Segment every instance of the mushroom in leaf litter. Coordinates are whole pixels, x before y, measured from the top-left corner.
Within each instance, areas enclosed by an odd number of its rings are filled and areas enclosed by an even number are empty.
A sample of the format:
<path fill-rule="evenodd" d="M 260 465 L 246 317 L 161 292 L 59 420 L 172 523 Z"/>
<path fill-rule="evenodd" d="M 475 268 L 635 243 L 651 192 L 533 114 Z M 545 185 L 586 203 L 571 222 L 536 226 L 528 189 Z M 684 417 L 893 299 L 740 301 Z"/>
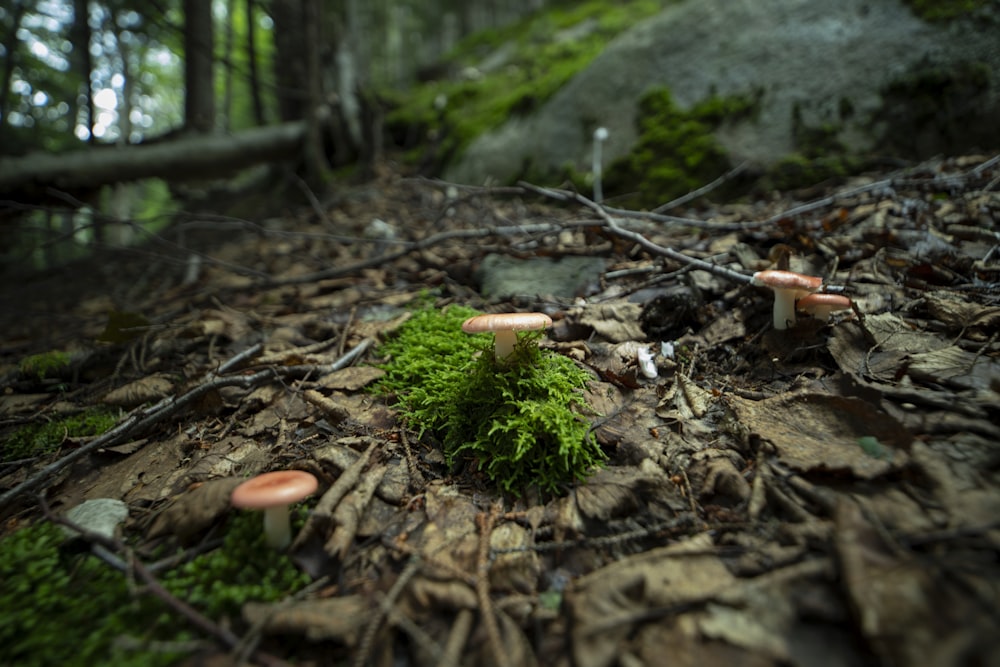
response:
<path fill-rule="evenodd" d="M 795 323 L 795 301 L 818 290 L 822 285 L 822 278 L 789 271 L 777 270 L 763 270 L 752 275 L 751 284 L 757 286 L 767 287 L 773 290 L 774 296 L 773 324 L 775 329 L 784 330 Z"/>
<path fill-rule="evenodd" d="M 495 334 L 494 352 L 496 361 L 502 361 L 512 353 L 517 342 L 517 331 L 542 330 L 552 325 L 551 317 L 543 313 L 534 312 L 532 313 L 501 313 L 477 315 L 466 320 L 461 327 L 463 331 L 470 334 L 491 332 Z"/>
<path fill-rule="evenodd" d="M 316 491 L 318 484 L 317 479 L 311 473 L 295 470 L 264 473 L 241 484 L 232 491 L 231 500 L 233 506 L 245 509 L 258 509 L 264 511 L 264 531 L 268 545 L 277 550 L 285 549 L 291 543 L 291 532 L 289 516 L 289 506 L 304 499 Z"/>
<path fill-rule="evenodd" d="M 828 321 L 831 313 L 838 311 L 851 309 L 852 305 L 850 298 L 842 295 L 823 293 L 816 293 L 805 296 L 797 302 L 796 306 L 799 310 L 808 314 L 822 321 Z"/>

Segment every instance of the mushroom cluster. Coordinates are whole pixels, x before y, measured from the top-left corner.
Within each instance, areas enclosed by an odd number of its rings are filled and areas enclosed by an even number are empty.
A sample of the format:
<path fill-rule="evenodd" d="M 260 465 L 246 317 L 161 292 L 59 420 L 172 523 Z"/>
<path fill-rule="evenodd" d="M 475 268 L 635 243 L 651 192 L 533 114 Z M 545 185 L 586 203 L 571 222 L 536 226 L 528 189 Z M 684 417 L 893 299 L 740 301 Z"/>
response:
<path fill-rule="evenodd" d="M 774 293 L 773 326 L 777 330 L 784 330 L 794 325 L 796 308 L 826 322 L 832 312 L 851 308 L 851 301 L 847 296 L 823 293 L 817 293 L 822 287 L 822 278 L 783 270 L 765 270 L 753 274 L 751 281 L 752 285 L 770 288 Z"/>

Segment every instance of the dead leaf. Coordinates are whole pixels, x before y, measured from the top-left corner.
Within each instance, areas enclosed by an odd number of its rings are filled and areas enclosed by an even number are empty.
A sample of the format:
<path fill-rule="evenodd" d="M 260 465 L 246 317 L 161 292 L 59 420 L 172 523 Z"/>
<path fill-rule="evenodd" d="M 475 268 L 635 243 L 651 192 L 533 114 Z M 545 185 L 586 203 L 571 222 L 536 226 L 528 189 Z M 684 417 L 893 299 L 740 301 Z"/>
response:
<path fill-rule="evenodd" d="M 318 383 L 321 388 L 345 391 L 356 391 L 367 386 L 381 378 L 385 374 L 384 370 L 371 366 L 351 366 L 328 374 L 322 377 Z"/>
<path fill-rule="evenodd" d="M 970 572 L 971 579 L 956 584 L 954 579 L 946 579 L 939 573 L 952 568 L 929 568 L 911 555 L 887 544 L 878 530 L 865 518 L 859 506 L 851 500 L 843 499 L 837 505 L 835 545 L 842 571 L 842 581 L 852 605 L 858 630 L 885 664 L 911 666 L 964 664 L 969 656 L 1000 656 L 1000 641 L 995 630 L 995 616 L 984 612 L 982 601 L 967 592 L 990 584 Z"/>
<path fill-rule="evenodd" d="M 798 393 L 754 401 L 727 395 L 727 402 L 743 425 L 752 432 L 773 443 L 777 450 L 779 459 L 798 471 L 835 471 L 848 470 L 857 477 L 871 479 L 904 467 L 908 460 L 907 450 L 912 438 L 896 420 L 865 401 L 826 394 Z"/>
<path fill-rule="evenodd" d="M 568 588 L 564 600 L 571 620 L 572 647 L 574 664 L 584 667 L 604 667 L 614 664 L 626 638 L 649 618 L 648 611 L 655 609 L 668 609 L 687 603 L 708 600 L 735 584 L 735 579 L 718 557 L 705 551 L 712 543 L 709 535 L 701 534 L 684 542 L 634 555 L 608 565 L 580 578 Z"/>
<path fill-rule="evenodd" d="M 986 307 L 981 304 L 973 302 L 956 293 L 942 290 L 926 292 L 923 297 L 931 316 L 937 319 L 953 330 L 976 330 L 976 335 L 971 338 L 978 340 L 985 340 L 991 332 L 995 332 L 1000 326 L 1000 307 Z"/>
<path fill-rule="evenodd" d="M 633 340 L 642 340 L 646 337 L 638 321 L 642 310 L 641 304 L 622 301 L 592 304 L 583 307 L 573 308 L 566 317 L 576 319 L 580 324 L 590 327 L 600 336 L 609 342 L 618 343 Z"/>
<path fill-rule="evenodd" d="M 167 375 L 158 373 L 144 377 L 109 392 L 103 397 L 102 401 L 107 404 L 125 408 L 132 408 L 148 402 L 158 401 L 172 394 L 174 389 L 174 384 Z"/>
<path fill-rule="evenodd" d="M 249 602 L 243 605 L 242 614 L 245 621 L 253 625 L 260 625 L 264 632 L 271 634 L 290 634 L 301 635 L 312 641 L 336 641 L 352 648 L 357 644 L 362 628 L 368 623 L 373 604 L 360 595 L 348 595 L 339 597 L 298 601 L 290 603 L 263 603 Z"/>
<path fill-rule="evenodd" d="M 206 530 L 231 508 L 230 497 L 233 489 L 245 480 L 241 478 L 227 477 L 206 482 L 176 497 L 170 506 L 156 517 L 149 529 L 148 538 L 154 538 L 166 535 L 174 535 L 181 544 L 189 544 L 202 532 Z"/>
<path fill-rule="evenodd" d="M 946 384 L 959 389 L 991 389 L 1000 390 L 1000 361 L 990 356 L 972 353 L 955 346 L 940 349 L 911 355 L 905 372 L 915 380 L 932 385 L 937 384 Z"/>

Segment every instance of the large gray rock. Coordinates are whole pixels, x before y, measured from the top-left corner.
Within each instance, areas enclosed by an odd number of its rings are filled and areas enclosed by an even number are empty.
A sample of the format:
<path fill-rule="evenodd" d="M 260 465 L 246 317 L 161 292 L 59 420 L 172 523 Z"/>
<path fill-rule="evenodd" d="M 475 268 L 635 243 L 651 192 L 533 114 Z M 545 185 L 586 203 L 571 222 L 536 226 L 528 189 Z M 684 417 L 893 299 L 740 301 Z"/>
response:
<path fill-rule="evenodd" d="M 447 179 L 477 183 L 491 177 L 506 181 L 522 173 L 527 163 L 535 173 L 553 172 L 571 162 L 578 170 L 588 170 L 593 128 L 603 124 L 611 134 L 605 149 L 606 162 L 628 152 L 636 139 L 635 114 L 639 97 L 652 86 L 667 86 L 680 107 L 687 108 L 712 95 L 729 96 L 762 91 L 760 112 L 755 118 L 725 125 L 715 134 L 734 160 L 769 165 L 794 151 L 793 110 L 798 107 L 801 121 L 809 127 L 830 123 L 838 129 L 838 139 L 850 150 L 863 151 L 877 145 L 885 125 L 881 92 L 888 84 L 929 65 L 947 68 L 964 61 L 982 62 L 992 82 L 984 98 L 988 108 L 971 111 L 985 127 L 970 128 L 989 140 L 997 137 L 996 117 L 1000 109 L 996 71 L 1000 73 L 1000 27 L 993 18 L 932 25 L 919 20 L 898 0 L 686 0 L 633 27 L 611 42 L 605 51 L 532 116 L 517 118 L 478 138 L 446 173 Z M 940 142 L 929 141 L 922 151 L 941 151 Z"/>

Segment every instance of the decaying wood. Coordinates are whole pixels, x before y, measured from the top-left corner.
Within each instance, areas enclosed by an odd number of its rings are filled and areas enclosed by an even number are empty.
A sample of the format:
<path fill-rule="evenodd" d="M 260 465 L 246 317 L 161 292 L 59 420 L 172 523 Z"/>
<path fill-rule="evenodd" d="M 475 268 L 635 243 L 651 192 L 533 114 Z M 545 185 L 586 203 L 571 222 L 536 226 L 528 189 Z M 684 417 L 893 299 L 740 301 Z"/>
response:
<path fill-rule="evenodd" d="M 294 157 L 301 148 L 306 127 L 302 121 L 249 129 L 230 135 L 191 135 L 149 145 L 85 149 L 61 154 L 35 153 L 22 157 L 0 159 L 0 193 L 16 196 L 19 191 L 52 187 L 64 189 L 82 188 L 154 177 L 169 180 L 216 177 L 266 161 L 276 161 Z"/>

